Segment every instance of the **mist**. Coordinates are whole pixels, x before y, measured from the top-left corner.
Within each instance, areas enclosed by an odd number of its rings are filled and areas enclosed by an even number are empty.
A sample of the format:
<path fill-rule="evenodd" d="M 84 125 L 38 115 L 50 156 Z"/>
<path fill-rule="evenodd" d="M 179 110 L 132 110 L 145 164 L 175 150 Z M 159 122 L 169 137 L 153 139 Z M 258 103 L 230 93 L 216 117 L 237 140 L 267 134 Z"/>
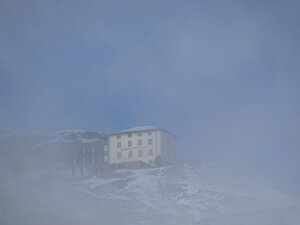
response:
<path fill-rule="evenodd" d="M 52 133 L 57 131 L 73 129 L 110 133 L 136 126 L 149 125 L 169 130 L 178 136 L 178 157 L 184 161 L 197 161 L 199 165 L 212 165 L 235 173 L 276 190 L 296 199 L 300 199 L 300 117 L 300 78 L 299 73 L 300 45 L 299 2 L 291 0 L 266 2 L 237 0 L 227 1 L 134 1 L 36 1 L 2 0 L 0 7 L 0 133 L 30 134 L 35 133 Z M 16 176 L 16 168 L 8 165 L 23 163 L 19 170 L 42 168 L 41 162 L 32 153 L 10 153 L 14 150 L 20 151 L 28 148 L 13 142 L 8 145 L 1 143 L 3 169 L 1 175 L 4 183 Z M 82 200 L 71 187 L 73 183 L 60 177 L 58 181 L 38 181 L 37 192 L 71 189 L 70 193 L 62 191 L 58 196 L 66 197 L 65 209 L 71 204 L 73 198 L 77 203 Z M 84 199 L 85 205 L 65 212 L 71 214 L 84 208 L 105 207 L 94 199 Z M 24 191 L 34 183 L 21 171 L 14 182 L 24 182 Z M 75 224 L 62 218 L 57 224 Z M 55 203 L 45 197 L 48 209 Z M 100 218 L 95 217 L 89 224 L 94 224 Z M 31 199 L 21 199 L 25 206 Z M 125 222 L 121 220 L 106 223 L 115 224 Z M 105 215 L 112 214 L 108 206 Z M 15 209 L 4 208 L 11 214 Z M 26 142 L 29 150 L 34 145 Z M 15 161 L 15 154 L 20 158 Z M 44 189 L 49 184 L 49 190 Z M 4 221 L 9 224 L 14 222 Z"/>

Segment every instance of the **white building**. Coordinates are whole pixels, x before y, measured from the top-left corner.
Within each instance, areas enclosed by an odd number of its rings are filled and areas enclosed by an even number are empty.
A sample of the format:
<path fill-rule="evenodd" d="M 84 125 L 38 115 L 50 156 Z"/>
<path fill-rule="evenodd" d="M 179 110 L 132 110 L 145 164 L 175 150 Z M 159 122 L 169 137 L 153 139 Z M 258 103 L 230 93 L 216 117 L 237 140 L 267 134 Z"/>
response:
<path fill-rule="evenodd" d="M 113 164 L 135 162 L 141 161 L 148 164 L 152 165 L 163 162 L 168 163 L 175 161 L 176 141 L 176 136 L 167 131 L 162 129 L 149 126 L 145 126 L 143 127 L 139 127 L 133 128 L 108 135 L 109 164 Z"/>

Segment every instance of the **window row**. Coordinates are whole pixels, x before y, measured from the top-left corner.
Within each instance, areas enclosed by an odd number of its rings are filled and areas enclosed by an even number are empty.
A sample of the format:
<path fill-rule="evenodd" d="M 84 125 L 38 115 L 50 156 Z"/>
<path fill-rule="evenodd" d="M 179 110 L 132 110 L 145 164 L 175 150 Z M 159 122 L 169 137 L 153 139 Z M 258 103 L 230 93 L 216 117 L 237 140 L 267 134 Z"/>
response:
<path fill-rule="evenodd" d="M 143 132 L 138 132 L 137 134 L 139 137 L 143 135 Z M 133 133 L 129 133 L 127 134 L 128 138 L 131 138 Z M 150 137 L 152 135 L 152 131 L 148 131 L 147 133 Z M 117 139 L 121 139 L 122 135 L 117 135 Z"/>
<path fill-rule="evenodd" d="M 138 150 L 137 152 L 137 156 L 139 157 L 143 157 L 144 153 L 143 150 Z M 122 153 L 124 152 L 117 152 L 117 159 L 122 159 L 123 154 Z M 153 149 L 148 149 L 148 153 L 147 151 L 148 156 L 152 156 L 154 153 Z M 128 151 L 127 154 L 128 154 L 128 158 L 133 158 L 133 153 L 135 152 L 131 151 Z"/>
<path fill-rule="evenodd" d="M 137 144 L 139 145 L 137 146 L 142 146 L 143 145 L 143 141 L 140 139 L 139 139 Z M 132 141 L 128 141 L 127 146 L 128 147 L 132 147 L 133 143 Z M 121 148 L 122 147 L 122 143 L 121 142 L 117 142 L 117 148 Z M 148 139 L 148 145 L 152 145 L 153 143 L 152 139 Z"/>

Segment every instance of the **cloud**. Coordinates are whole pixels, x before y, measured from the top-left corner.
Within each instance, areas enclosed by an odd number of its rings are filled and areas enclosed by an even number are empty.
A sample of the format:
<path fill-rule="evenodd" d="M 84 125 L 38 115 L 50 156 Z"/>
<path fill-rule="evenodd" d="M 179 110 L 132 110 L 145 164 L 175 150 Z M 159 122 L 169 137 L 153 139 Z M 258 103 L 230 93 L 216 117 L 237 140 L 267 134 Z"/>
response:
<path fill-rule="evenodd" d="M 299 121 L 299 75 L 298 60 L 300 55 L 299 48 L 299 3 L 295 1 L 275 1 L 271 3 L 236 1 L 195 2 L 165 1 L 90 1 L 86 3 L 62 1 L 58 2 L 48 1 L 1 1 L 1 31 L 0 47 L 1 97 L 0 123 L 13 129 L 58 129 L 79 128 L 106 131 L 120 130 L 132 126 L 142 124 L 151 124 L 169 129 L 180 136 L 189 157 L 204 159 L 225 159 L 227 154 L 229 163 L 247 162 L 250 166 L 258 159 L 262 159 L 261 164 L 269 162 L 260 154 L 272 155 L 278 147 L 282 149 L 279 155 L 284 155 L 285 145 L 294 150 L 299 147 L 298 137 Z M 272 168 L 276 168 L 278 158 L 270 156 Z M 291 150 L 286 154 L 291 156 L 295 153 Z"/>

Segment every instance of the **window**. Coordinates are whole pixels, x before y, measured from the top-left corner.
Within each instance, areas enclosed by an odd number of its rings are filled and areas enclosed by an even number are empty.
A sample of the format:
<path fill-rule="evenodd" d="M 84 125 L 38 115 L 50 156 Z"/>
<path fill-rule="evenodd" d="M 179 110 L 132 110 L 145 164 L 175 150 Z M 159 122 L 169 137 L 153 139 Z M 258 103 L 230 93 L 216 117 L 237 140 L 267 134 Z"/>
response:
<path fill-rule="evenodd" d="M 148 145 L 152 145 L 152 139 L 148 139 Z"/>
<path fill-rule="evenodd" d="M 117 152 L 117 159 L 122 159 L 122 152 Z"/>
<path fill-rule="evenodd" d="M 152 135 L 152 131 L 148 131 L 148 135 Z"/>
<path fill-rule="evenodd" d="M 128 141 L 128 147 L 131 147 L 132 145 L 132 141 Z"/>
<path fill-rule="evenodd" d="M 117 142 L 117 148 L 121 148 L 121 142 Z"/>
<path fill-rule="evenodd" d="M 142 139 L 138 140 L 138 146 L 142 146 L 142 140 L 140 140 Z"/>
<path fill-rule="evenodd" d="M 108 145 L 104 145 L 104 152 L 108 152 Z M 94 149 L 92 149 L 92 152 L 94 152 Z"/>
<path fill-rule="evenodd" d="M 143 155 L 143 150 L 139 150 L 138 153 L 138 157 L 142 157 Z"/>
<path fill-rule="evenodd" d="M 104 156 L 103 160 L 104 158 L 104 162 L 108 162 L 109 160 L 108 155 L 104 155 Z"/>
<path fill-rule="evenodd" d="M 153 149 L 149 149 L 148 151 L 148 155 L 151 156 L 153 155 Z"/>
<path fill-rule="evenodd" d="M 131 138 L 132 137 L 132 133 L 128 133 L 128 138 Z"/>
<path fill-rule="evenodd" d="M 121 139 L 121 135 L 117 135 L 117 139 Z"/>
<path fill-rule="evenodd" d="M 128 158 L 132 158 L 133 156 L 133 152 L 132 151 L 128 151 Z"/>
<path fill-rule="evenodd" d="M 142 132 L 138 132 L 138 136 L 142 136 Z"/>

